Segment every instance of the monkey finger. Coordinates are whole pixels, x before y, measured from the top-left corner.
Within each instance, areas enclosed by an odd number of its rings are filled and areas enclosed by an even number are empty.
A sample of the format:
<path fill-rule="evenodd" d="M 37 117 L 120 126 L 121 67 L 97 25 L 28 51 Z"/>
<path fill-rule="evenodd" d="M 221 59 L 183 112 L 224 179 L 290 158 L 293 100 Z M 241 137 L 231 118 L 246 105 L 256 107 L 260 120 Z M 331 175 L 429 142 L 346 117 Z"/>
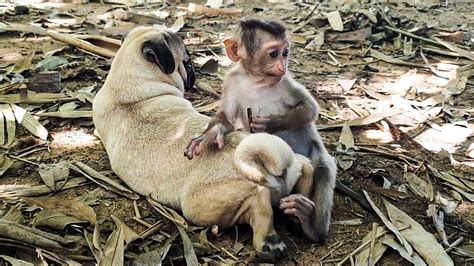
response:
<path fill-rule="evenodd" d="M 280 204 L 281 202 L 290 201 L 298 201 L 307 206 L 313 208 L 315 207 L 315 203 L 311 200 L 305 196 L 301 194 L 292 194 L 288 196 L 281 199 L 280 200 Z"/>
<path fill-rule="evenodd" d="M 289 199 L 286 201 L 297 201 L 301 203 L 299 204 L 303 204 L 306 206 L 311 207 L 309 208 L 313 208 L 315 207 L 315 203 L 311 200 L 305 196 L 301 194 L 292 194 L 287 197 Z"/>
<path fill-rule="evenodd" d="M 266 126 L 264 124 L 260 124 L 252 122 L 250 125 L 250 127 L 251 127 L 253 131 L 258 132 L 256 131 L 261 132 L 266 130 Z"/>
<path fill-rule="evenodd" d="M 219 150 L 221 150 L 224 146 L 224 135 L 220 133 L 218 133 L 217 137 L 216 135 L 216 140 Z"/>
<path fill-rule="evenodd" d="M 200 141 L 196 139 L 191 142 L 189 146 L 185 152 L 185 154 L 190 161 L 195 153 L 195 152 L 200 143 Z"/>
<path fill-rule="evenodd" d="M 252 117 L 252 122 L 254 122 L 258 124 L 264 124 L 268 122 L 269 120 L 270 122 L 270 118 L 268 117 L 263 117 L 257 116 L 253 118 Z"/>
<path fill-rule="evenodd" d="M 198 146 L 196 148 L 194 155 L 199 156 L 204 150 L 204 149 L 208 147 L 209 143 L 211 143 L 211 142 L 213 138 L 212 138 L 208 136 L 204 136 L 200 141 Z"/>
<path fill-rule="evenodd" d="M 295 208 L 290 208 L 292 209 L 286 209 L 283 211 L 285 215 L 286 214 L 292 216 L 297 217 L 298 219 L 301 223 L 305 223 L 308 222 L 309 218 L 308 215 L 303 214 L 301 211 Z"/>
<path fill-rule="evenodd" d="M 280 204 L 287 207 L 288 209 L 288 205 L 290 207 L 300 206 L 303 208 L 299 208 L 305 211 L 305 213 L 310 214 L 314 211 L 315 206 L 314 202 L 309 199 L 306 197 L 300 194 L 293 194 L 289 196 L 284 198 L 280 199 Z"/>
<path fill-rule="evenodd" d="M 311 205 L 305 204 L 304 202 L 294 201 L 288 201 L 280 204 L 279 208 L 284 210 L 287 209 L 296 209 L 300 210 L 303 214 L 310 216 L 313 211 L 313 207 L 312 209 Z"/>

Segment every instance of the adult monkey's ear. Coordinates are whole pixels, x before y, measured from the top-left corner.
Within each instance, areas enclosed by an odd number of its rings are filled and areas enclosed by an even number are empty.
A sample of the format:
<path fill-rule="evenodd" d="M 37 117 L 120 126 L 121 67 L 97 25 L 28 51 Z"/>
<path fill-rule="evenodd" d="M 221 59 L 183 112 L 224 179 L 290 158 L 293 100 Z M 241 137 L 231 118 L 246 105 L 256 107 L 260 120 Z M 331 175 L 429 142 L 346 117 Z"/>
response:
<path fill-rule="evenodd" d="M 142 50 L 143 55 L 147 61 L 154 63 L 159 66 L 162 72 L 168 75 L 174 72 L 176 68 L 175 61 L 173 54 L 165 38 L 164 37 L 160 39 L 146 41 L 143 45 Z"/>
<path fill-rule="evenodd" d="M 242 58 L 238 55 L 239 47 L 239 43 L 237 38 L 233 37 L 232 37 L 224 40 L 224 44 L 227 56 L 228 56 L 232 61 L 237 62 Z"/>

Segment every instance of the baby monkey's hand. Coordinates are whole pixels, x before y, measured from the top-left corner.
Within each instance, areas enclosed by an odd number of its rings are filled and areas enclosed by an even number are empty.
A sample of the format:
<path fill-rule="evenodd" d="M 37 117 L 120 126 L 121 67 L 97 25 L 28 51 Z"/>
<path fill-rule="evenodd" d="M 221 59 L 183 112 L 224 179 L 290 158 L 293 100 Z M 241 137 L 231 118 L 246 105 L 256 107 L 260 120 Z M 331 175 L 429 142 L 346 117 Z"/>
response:
<path fill-rule="evenodd" d="M 188 143 L 184 152 L 184 156 L 186 156 L 190 161 L 195 156 L 199 156 L 208 146 L 213 144 L 217 144 L 218 148 L 222 149 L 224 145 L 224 134 L 217 124 L 215 126 L 205 131 L 204 133 L 197 137 L 190 139 Z"/>
<path fill-rule="evenodd" d="M 315 204 L 313 201 L 301 194 L 293 194 L 280 199 L 280 203 L 279 208 L 286 214 L 290 216 L 296 217 L 299 221 L 304 234 L 309 238 L 317 242 L 321 241 L 316 236 L 315 231 L 316 233 L 315 214 Z"/>
<path fill-rule="evenodd" d="M 285 120 L 283 116 L 279 115 L 270 115 L 265 117 L 257 116 L 252 117 L 250 125 L 251 132 L 261 132 L 274 133 L 274 132 L 282 130 L 284 128 Z"/>

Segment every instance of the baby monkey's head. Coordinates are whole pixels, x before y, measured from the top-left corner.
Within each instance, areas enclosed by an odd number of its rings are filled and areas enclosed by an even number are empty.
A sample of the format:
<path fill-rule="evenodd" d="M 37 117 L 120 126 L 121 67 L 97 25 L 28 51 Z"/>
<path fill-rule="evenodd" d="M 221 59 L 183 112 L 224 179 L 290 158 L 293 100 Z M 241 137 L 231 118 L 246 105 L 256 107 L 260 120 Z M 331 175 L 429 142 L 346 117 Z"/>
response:
<path fill-rule="evenodd" d="M 230 37 L 225 39 L 224 43 L 228 57 L 235 62 L 240 61 L 245 70 L 254 76 L 272 80 L 278 82 L 286 74 L 288 61 L 290 53 L 290 44 L 288 31 L 282 23 L 271 20 L 265 20 L 257 18 L 247 18 L 240 21 L 237 29 L 232 33 Z"/>

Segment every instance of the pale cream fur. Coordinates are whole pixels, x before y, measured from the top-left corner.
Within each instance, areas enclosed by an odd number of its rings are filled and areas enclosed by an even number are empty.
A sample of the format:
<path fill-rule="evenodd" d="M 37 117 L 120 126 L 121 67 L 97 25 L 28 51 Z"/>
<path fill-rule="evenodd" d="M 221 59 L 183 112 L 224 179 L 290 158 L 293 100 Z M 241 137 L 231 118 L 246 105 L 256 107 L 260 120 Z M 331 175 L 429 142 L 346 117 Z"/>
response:
<path fill-rule="evenodd" d="M 252 181 L 270 188 L 272 195 L 272 203 L 274 206 L 278 205 L 279 199 L 288 195 L 292 192 L 297 182 L 302 174 L 302 169 L 304 164 L 311 165 L 310 160 L 304 156 L 294 153 L 289 145 L 283 140 L 275 136 L 264 133 L 255 133 L 245 138 L 236 148 L 234 158 L 234 165 L 241 173 Z"/>
<path fill-rule="evenodd" d="M 224 150 L 210 150 L 190 161 L 182 154 L 188 140 L 202 131 L 210 119 L 196 111 L 188 100 L 184 99 L 182 81 L 176 77 L 185 52 L 185 47 L 171 47 L 175 58 L 177 70 L 169 76 L 162 73 L 157 65 L 144 59 L 141 49 L 143 42 L 153 39 L 163 39 L 162 31 L 149 27 L 136 29 L 128 35 L 114 59 L 108 76 L 103 86 L 94 99 L 93 108 L 93 121 L 108 154 L 113 171 L 133 190 L 143 195 L 150 195 L 162 203 L 182 211 L 186 219 L 195 224 L 205 226 L 217 225 L 227 227 L 237 223 L 249 223 L 254 231 L 254 245 L 258 252 L 262 250 L 267 236 L 274 234 L 269 188 L 247 178 L 233 166 L 234 151 L 239 142 L 246 137 L 246 133 L 233 132 L 226 136 Z M 277 148 L 271 151 L 275 155 L 274 160 L 288 156 L 295 156 Z M 267 135 L 263 138 L 267 142 L 274 141 L 275 137 Z M 256 148 L 264 150 L 258 143 L 254 143 Z M 293 173 L 297 179 L 298 174 Z"/>

